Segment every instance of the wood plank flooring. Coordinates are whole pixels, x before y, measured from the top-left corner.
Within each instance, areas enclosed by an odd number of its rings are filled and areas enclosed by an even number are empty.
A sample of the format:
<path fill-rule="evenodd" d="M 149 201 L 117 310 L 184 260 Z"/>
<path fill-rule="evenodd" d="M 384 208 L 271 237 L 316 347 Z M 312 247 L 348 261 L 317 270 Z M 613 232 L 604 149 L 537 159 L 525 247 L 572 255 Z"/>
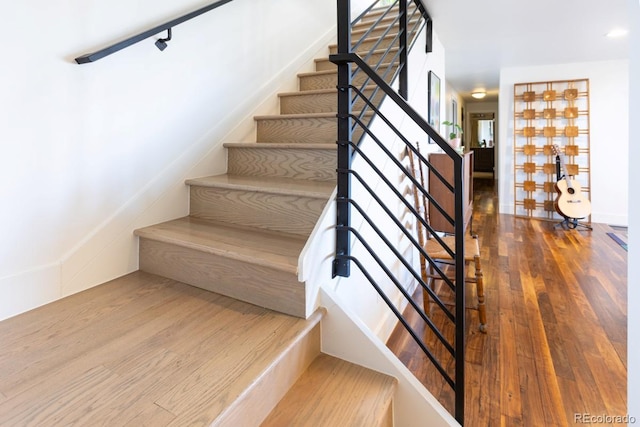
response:
<path fill-rule="evenodd" d="M 91 426 L 95 425 L 124 426 L 207 425 L 240 398 L 247 399 L 246 387 L 267 376 L 274 360 L 282 360 L 282 349 L 294 348 L 293 342 L 310 328 L 315 328 L 315 351 L 298 363 L 308 365 L 319 351 L 319 318 L 304 320 L 281 314 L 151 274 L 137 272 L 0 322 L 0 426 Z M 257 396 L 261 402 L 277 399 L 286 392 L 270 384 L 269 396 Z M 243 409 L 245 414 L 261 405 L 253 404 L 251 409 Z"/>
<path fill-rule="evenodd" d="M 467 310 L 466 397 L 465 412 L 466 426 L 532 426 L 613 425 L 602 421 L 602 416 L 626 416 L 627 252 L 605 233 L 617 231 L 606 225 L 593 223 L 593 230 L 554 228 L 554 223 L 498 214 L 498 203 L 493 180 L 475 179 L 473 228 L 480 237 L 489 333 L 483 334 L 477 330 L 477 311 Z M 449 386 L 441 381 L 428 360 L 406 334 L 396 330 L 387 344 L 450 411 L 453 407 L 453 394 Z M 468 286 L 467 303 L 474 302 L 473 286 Z M 443 323 L 435 311 L 433 320 Z M 445 334 L 452 334 L 451 328 L 445 328 Z"/>
<path fill-rule="evenodd" d="M 325 354 L 322 354 L 314 361 L 306 372 L 274 409 L 261 425 L 261 427 L 274 427 L 297 426 L 302 427 L 339 426 L 388 427 L 393 426 L 392 404 L 397 382 L 395 378 L 361 367 Z"/>

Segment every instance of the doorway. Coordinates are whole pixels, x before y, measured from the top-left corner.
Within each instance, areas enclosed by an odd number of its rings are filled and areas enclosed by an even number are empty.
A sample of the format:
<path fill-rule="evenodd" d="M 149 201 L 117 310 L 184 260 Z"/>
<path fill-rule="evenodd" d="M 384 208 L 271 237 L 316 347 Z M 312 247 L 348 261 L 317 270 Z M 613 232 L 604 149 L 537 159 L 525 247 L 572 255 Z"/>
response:
<path fill-rule="evenodd" d="M 495 178 L 495 147 L 496 143 L 495 120 L 495 113 L 491 112 L 470 113 L 470 123 L 471 129 L 469 141 L 470 149 L 474 151 L 474 176 L 478 177 Z"/>

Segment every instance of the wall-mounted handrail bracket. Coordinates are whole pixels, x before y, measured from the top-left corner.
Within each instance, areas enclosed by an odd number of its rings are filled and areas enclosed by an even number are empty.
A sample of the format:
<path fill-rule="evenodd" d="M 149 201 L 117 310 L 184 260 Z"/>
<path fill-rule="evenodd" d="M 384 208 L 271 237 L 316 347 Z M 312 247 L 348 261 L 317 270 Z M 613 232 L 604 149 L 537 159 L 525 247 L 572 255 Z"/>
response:
<path fill-rule="evenodd" d="M 171 41 L 172 37 L 172 28 L 168 28 L 167 31 L 167 37 L 158 39 L 155 43 L 155 46 L 161 51 L 163 51 L 168 46 L 166 42 Z"/>

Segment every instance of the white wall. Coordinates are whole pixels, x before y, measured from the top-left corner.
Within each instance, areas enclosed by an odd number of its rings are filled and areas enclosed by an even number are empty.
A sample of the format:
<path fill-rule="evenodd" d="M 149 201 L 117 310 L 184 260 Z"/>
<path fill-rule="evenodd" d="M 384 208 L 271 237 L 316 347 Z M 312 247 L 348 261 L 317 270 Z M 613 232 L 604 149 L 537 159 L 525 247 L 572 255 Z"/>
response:
<path fill-rule="evenodd" d="M 629 223 L 628 284 L 628 317 L 627 321 L 628 329 L 628 336 L 627 340 L 628 350 L 628 410 L 630 415 L 640 420 L 640 312 L 638 308 L 640 304 L 640 250 L 640 200 L 637 196 L 638 192 L 635 186 L 631 185 L 627 194 L 629 198 Z M 640 3 L 635 0 L 628 0 L 629 8 L 629 22 L 636 22 L 631 31 L 630 76 L 640 76 Z M 640 170 L 637 166 L 637 161 L 640 157 L 640 132 L 636 122 L 632 121 L 629 125 L 630 138 L 628 162 L 630 173 L 630 182 L 635 183 L 640 182 Z M 630 103 L 629 117 L 636 118 L 640 117 L 640 83 L 636 77 L 630 81 L 629 99 Z"/>
<path fill-rule="evenodd" d="M 464 105 L 464 101 L 458 92 L 449 82 L 445 82 L 444 87 L 445 85 L 444 95 L 442 101 L 444 105 L 445 113 L 442 117 L 442 120 L 452 121 L 453 116 L 452 105 L 452 100 L 455 100 L 457 104 L 457 116 L 459 126 L 462 122 L 461 110 Z M 451 128 L 446 128 L 445 130 L 449 130 Z M 445 133 L 444 136 L 448 136 Z"/>
<path fill-rule="evenodd" d="M 0 15 L 6 18 L 2 66 L 0 70 L 0 175 L 0 318 L 5 318 L 137 269 L 137 248 L 132 229 L 188 213 L 186 178 L 226 171 L 222 141 L 254 141 L 253 114 L 273 112 L 277 104 L 276 91 L 296 88 L 295 72 L 312 64 L 312 58 L 335 37 L 335 0 L 236 0 L 173 30 L 173 39 L 162 53 L 152 44 L 162 34 L 90 65 L 76 65 L 73 58 L 203 6 L 202 1 L 138 0 L 70 0 L 62 4 L 36 0 L 25 2 L 1 2 Z"/>
<path fill-rule="evenodd" d="M 520 83 L 588 78 L 590 85 L 590 126 L 592 222 L 617 225 L 628 225 L 628 166 L 626 160 L 629 148 L 629 101 L 628 97 L 629 79 L 628 60 L 562 64 L 544 66 L 503 68 L 500 75 L 500 92 L 499 99 L 501 123 L 499 127 L 499 188 L 500 212 L 514 214 L 513 175 L 513 84 Z"/>

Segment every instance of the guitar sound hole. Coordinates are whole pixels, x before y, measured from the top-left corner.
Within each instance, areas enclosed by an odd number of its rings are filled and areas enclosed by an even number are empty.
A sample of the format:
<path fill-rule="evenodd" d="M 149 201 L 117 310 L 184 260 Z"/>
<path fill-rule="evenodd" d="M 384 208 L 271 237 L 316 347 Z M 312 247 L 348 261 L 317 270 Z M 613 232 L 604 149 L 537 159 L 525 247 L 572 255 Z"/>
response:
<path fill-rule="evenodd" d="M 568 188 L 567 191 L 569 194 L 574 194 L 575 192 L 576 191 L 572 188 Z"/>

